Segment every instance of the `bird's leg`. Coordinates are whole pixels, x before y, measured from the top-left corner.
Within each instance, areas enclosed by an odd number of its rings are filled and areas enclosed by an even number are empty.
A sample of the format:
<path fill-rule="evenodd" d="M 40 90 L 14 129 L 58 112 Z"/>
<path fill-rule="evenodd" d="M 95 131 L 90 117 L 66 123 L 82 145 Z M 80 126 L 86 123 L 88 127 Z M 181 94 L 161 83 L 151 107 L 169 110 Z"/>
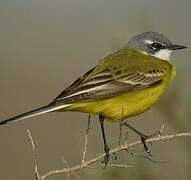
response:
<path fill-rule="evenodd" d="M 143 144 L 145 150 L 148 155 L 151 156 L 151 154 L 150 150 L 146 144 L 146 142 L 145 144 L 146 140 L 155 136 L 160 133 L 158 131 L 151 135 L 145 135 L 140 132 L 136 129 L 126 122 L 123 122 L 123 124 L 136 133 L 140 138 Z"/>
<path fill-rule="evenodd" d="M 106 166 L 109 161 L 109 155 L 110 157 L 109 152 L 110 150 L 107 144 L 105 135 L 104 120 L 104 115 L 103 117 L 100 113 L 99 118 L 99 120 L 101 127 L 102 134 L 104 143 L 104 148 L 105 154 L 104 158 L 105 168 Z"/>

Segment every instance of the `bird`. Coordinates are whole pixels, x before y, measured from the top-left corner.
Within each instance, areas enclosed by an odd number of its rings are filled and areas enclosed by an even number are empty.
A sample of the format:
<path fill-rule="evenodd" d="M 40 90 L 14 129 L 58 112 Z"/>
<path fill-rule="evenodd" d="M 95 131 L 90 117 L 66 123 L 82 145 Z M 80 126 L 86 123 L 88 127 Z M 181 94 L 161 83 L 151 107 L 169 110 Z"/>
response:
<path fill-rule="evenodd" d="M 106 118 L 107 119 L 113 122 L 121 122 L 136 133 L 140 138 L 144 146 L 146 152 L 150 155 L 149 149 L 145 142 L 148 138 L 153 137 L 154 134 L 149 136 L 142 133 L 133 127 L 125 120 L 130 117 L 143 113 L 152 107 L 160 98 L 175 75 L 175 69 L 173 65 L 170 61 L 172 51 L 178 50 L 187 48 L 186 46 L 178 45 L 171 42 L 167 36 L 157 32 L 145 32 L 134 36 L 120 49 L 99 60 L 98 64 L 81 76 L 55 98 L 52 102 L 47 105 L 0 122 L 0 125 L 2 125 L 27 119 L 39 115 L 52 112 L 69 111 L 74 111 L 97 115 L 98 115 L 103 139 L 105 156 L 104 161 L 106 166 L 109 161 L 109 154 L 110 150 L 106 140 L 104 123 Z"/>

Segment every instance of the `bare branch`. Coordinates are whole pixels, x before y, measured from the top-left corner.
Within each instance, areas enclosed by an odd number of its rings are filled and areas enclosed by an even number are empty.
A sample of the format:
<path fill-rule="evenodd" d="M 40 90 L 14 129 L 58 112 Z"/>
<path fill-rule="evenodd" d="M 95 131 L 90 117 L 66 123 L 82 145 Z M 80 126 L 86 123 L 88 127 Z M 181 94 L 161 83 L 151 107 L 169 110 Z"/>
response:
<path fill-rule="evenodd" d="M 123 125 L 120 121 L 119 126 L 119 133 L 118 144 L 120 147 L 121 144 L 121 140 L 123 131 L 122 127 L 123 129 Z"/>
<path fill-rule="evenodd" d="M 119 124 L 120 128 L 119 126 L 119 130 L 120 134 L 119 132 L 118 144 L 120 147 L 121 143 L 121 140 L 123 131 L 122 126 L 123 128 L 123 122 L 122 124 L 123 121 L 120 121 Z M 122 103 L 122 108 L 121 119 L 123 120 L 123 105 Z"/>
<path fill-rule="evenodd" d="M 159 135 L 161 135 L 165 127 L 165 123 L 163 123 L 159 131 Z"/>
<path fill-rule="evenodd" d="M 128 140 L 127 142 L 128 137 L 127 139 L 128 135 L 128 129 L 126 129 L 125 136 L 125 144 L 127 144 Z"/>
<path fill-rule="evenodd" d="M 52 176 L 58 174 L 68 174 L 70 173 L 81 169 L 90 167 L 97 162 L 99 162 L 104 158 L 105 154 L 106 153 L 99 155 L 99 156 L 92 159 L 84 162 L 84 163 L 68 168 L 64 168 L 50 171 L 41 176 L 39 180 L 45 180 L 47 177 Z M 161 142 L 171 141 L 176 139 L 177 138 L 183 137 L 187 137 L 191 138 L 191 131 L 186 133 L 181 133 L 169 135 L 163 135 L 165 136 L 159 135 L 158 137 L 154 137 L 145 141 L 148 143 Z M 126 143 L 114 149 L 110 150 L 110 155 L 124 150 L 128 150 L 131 149 L 136 146 L 142 143 L 141 141 L 136 141 L 128 144 Z M 114 165 L 112 166 L 117 166 L 119 167 L 120 165 Z M 121 166 L 125 167 L 127 165 L 121 165 Z"/>
<path fill-rule="evenodd" d="M 82 165 L 85 161 L 87 151 L 88 137 L 90 127 L 90 123 L 91 117 L 90 114 L 88 118 L 88 123 L 86 132 L 85 141 L 83 154 L 82 159 Z"/>
<path fill-rule="evenodd" d="M 32 148 L 33 156 L 35 167 L 34 166 L 35 176 L 36 180 L 41 180 L 41 178 L 38 172 L 37 160 L 37 156 L 35 150 L 35 143 L 34 143 L 32 135 L 29 129 L 27 129 L 27 133 L 30 140 L 30 141 Z"/>
<path fill-rule="evenodd" d="M 122 164 L 109 164 L 106 166 L 110 168 L 111 167 L 125 168 L 131 168 L 134 166 Z M 101 168 L 105 168 L 105 165 L 94 165 L 96 166 L 91 166 L 87 168 L 94 169 Z"/>
<path fill-rule="evenodd" d="M 168 162 L 164 160 L 157 160 L 153 159 L 149 156 L 146 154 L 139 154 L 135 152 L 134 152 L 132 148 L 130 150 L 130 147 L 127 151 L 128 153 L 136 157 L 140 157 L 148 160 L 154 163 L 164 163 Z"/>
<path fill-rule="evenodd" d="M 69 172 L 66 177 L 68 178 L 66 179 L 70 179 L 70 178 L 73 173 L 76 178 L 81 180 L 83 178 L 79 177 L 81 176 L 76 173 L 78 172 L 73 171 L 75 172 Z M 64 165 L 65 163 L 66 168 L 69 168 L 70 167 L 68 162 L 64 157 L 62 158 Z"/>

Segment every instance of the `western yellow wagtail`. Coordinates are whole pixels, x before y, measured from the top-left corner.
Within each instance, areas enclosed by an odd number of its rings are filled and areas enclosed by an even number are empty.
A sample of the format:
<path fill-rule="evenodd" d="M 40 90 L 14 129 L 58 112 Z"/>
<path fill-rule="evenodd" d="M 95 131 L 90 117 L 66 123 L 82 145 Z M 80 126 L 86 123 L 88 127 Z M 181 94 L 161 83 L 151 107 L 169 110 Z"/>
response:
<path fill-rule="evenodd" d="M 137 115 L 146 111 L 156 102 L 157 102 L 171 80 L 175 73 L 173 65 L 169 62 L 171 53 L 172 51 L 187 48 L 184 46 L 174 44 L 165 36 L 156 32 L 147 32 L 135 36 L 121 49 L 107 56 L 99 61 L 98 65 L 97 65 L 80 77 L 67 88 L 48 105 L 25 113 L 0 122 L 1 125 L 6 123 L 20 121 L 34 116 L 56 111 L 77 111 L 92 114 L 98 114 L 102 132 L 104 143 L 105 158 L 104 159 L 106 165 L 109 160 L 109 148 L 106 142 L 104 127 L 104 118 L 109 119 L 112 121 L 118 122 L 122 121 L 128 127 L 141 137 L 146 152 L 149 153 L 148 148 L 145 143 L 146 139 L 150 137 L 143 134 L 134 128 L 126 122 L 123 121 L 126 118 Z"/>

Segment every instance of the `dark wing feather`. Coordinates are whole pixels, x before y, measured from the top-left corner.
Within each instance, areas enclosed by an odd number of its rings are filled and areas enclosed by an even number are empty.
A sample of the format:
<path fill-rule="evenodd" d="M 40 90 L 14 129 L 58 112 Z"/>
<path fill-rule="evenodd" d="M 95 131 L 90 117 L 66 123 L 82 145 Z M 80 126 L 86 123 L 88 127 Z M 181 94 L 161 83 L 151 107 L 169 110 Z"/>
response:
<path fill-rule="evenodd" d="M 91 69 L 82 76 L 77 79 L 68 87 L 57 96 L 54 100 L 55 101 L 63 98 L 63 97 L 68 95 L 71 94 L 71 93 L 75 88 L 80 87 L 83 82 L 96 67 L 94 67 Z"/>
<path fill-rule="evenodd" d="M 94 71 L 92 70 L 81 77 L 62 93 L 57 97 L 55 101 L 62 101 L 66 103 L 70 103 L 83 100 L 107 98 L 115 96 L 121 93 L 128 92 L 140 89 L 146 88 L 161 82 L 162 78 L 164 74 L 164 71 L 156 71 L 156 70 L 145 72 L 132 72 L 130 71 L 124 74 L 124 73 L 121 74 L 116 71 L 111 70 L 110 68 L 92 76 L 89 78 L 87 78 L 90 73 Z"/>

